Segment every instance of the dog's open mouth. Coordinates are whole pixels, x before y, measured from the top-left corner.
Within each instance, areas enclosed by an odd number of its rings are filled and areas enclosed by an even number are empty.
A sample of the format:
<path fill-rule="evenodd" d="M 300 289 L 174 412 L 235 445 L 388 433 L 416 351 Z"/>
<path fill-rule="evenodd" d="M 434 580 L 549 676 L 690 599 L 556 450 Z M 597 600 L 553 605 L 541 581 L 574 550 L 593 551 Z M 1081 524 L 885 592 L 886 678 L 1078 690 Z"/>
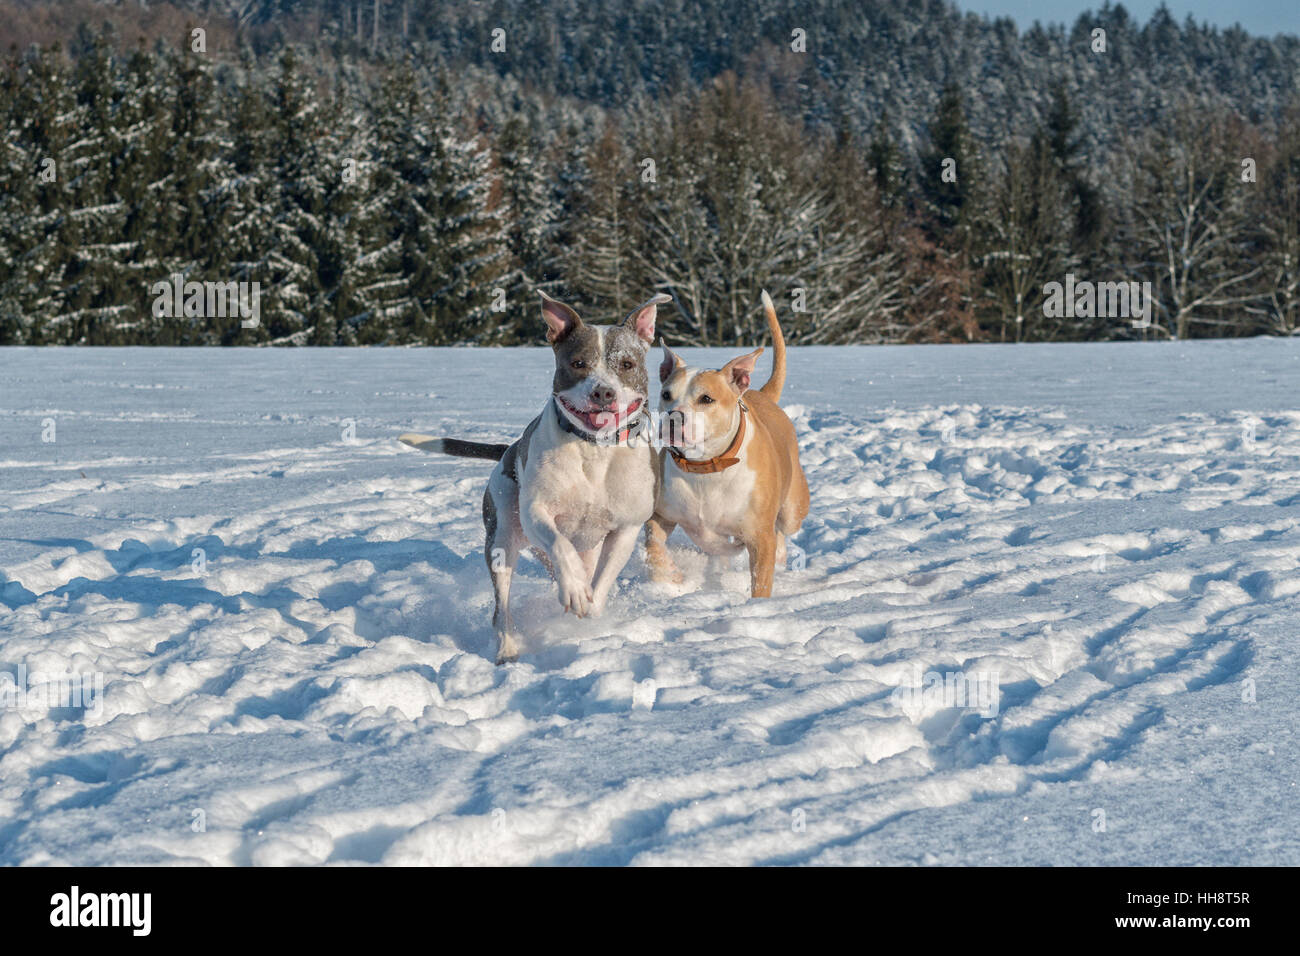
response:
<path fill-rule="evenodd" d="M 558 400 L 569 414 L 584 427 L 593 432 L 599 432 L 623 424 L 640 409 L 643 403 L 641 399 L 637 399 L 627 406 L 615 406 L 611 408 L 589 407 L 581 410 L 563 396 L 557 396 Z"/>

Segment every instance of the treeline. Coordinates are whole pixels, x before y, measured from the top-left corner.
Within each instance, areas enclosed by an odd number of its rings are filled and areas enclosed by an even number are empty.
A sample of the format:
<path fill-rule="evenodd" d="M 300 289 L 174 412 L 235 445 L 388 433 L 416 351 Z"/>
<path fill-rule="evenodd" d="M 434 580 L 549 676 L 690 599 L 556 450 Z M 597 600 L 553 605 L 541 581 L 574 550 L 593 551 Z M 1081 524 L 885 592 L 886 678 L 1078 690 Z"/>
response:
<path fill-rule="evenodd" d="M 1294 334 L 1300 324 L 1300 105 L 1238 109 L 1170 82 L 1167 108 L 1140 128 L 1111 130 L 1104 150 L 1089 133 L 1088 111 L 1065 81 L 1049 85 L 1030 123 L 993 137 L 975 121 L 996 97 L 949 82 L 918 124 L 882 110 L 867 123 L 859 106 L 820 106 L 776 67 L 644 85 L 638 52 L 628 50 L 628 94 L 616 108 L 597 90 L 563 97 L 509 71 L 456 63 L 417 42 L 369 57 L 355 34 L 312 46 L 278 45 L 223 58 L 162 42 L 124 52 L 113 35 L 83 28 L 63 47 L 12 52 L 0 73 L 0 342 L 42 344 L 501 344 L 536 341 L 536 288 L 570 299 L 596 319 L 619 315 L 654 291 L 671 292 L 676 305 L 660 313 L 664 334 L 681 344 L 734 344 L 762 339 L 759 288 L 777 296 L 789 339 L 800 343 L 1090 339 L 1155 335 Z M 1044 286 L 1069 274 L 1092 282 L 1150 281 L 1155 311 L 1146 330 L 1112 316 L 1045 316 Z M 238 318 L 156 316 L 152 287 L 176 274 L 195 280 L 258 282 L 260 324 L 243 329 Z"/>

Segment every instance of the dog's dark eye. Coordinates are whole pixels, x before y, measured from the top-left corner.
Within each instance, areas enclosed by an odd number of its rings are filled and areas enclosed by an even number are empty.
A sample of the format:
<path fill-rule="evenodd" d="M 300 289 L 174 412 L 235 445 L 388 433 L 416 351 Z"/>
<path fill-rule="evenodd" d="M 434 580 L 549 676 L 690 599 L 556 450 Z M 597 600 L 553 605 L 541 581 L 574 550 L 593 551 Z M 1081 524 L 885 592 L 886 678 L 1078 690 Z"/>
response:
<path fill-rule="evenodd" d="M 671 394 L 669 390 L 664 390 L 661 395 L 661 398 L 665 401 L 671 401 Z"/>
<path fill-rule="evenodd" d="M 700 404 L 710 404 L 714 402 L 714 398 L 706 394 L 700 396 L 698 400 Z"/>
<path fill-rule="evenodd" d="M 630 371 L 635 367 L 635 363 L 630 360 L 624 360 L 621 364 L 621 369 L 625 371 Z"/>
<path fill-rule="evenodd" d="M 571 362 L 571 368 L 576 369 L 582 369 L 586 368 L 586 364 L 584 360 L 578 359 Z"/>

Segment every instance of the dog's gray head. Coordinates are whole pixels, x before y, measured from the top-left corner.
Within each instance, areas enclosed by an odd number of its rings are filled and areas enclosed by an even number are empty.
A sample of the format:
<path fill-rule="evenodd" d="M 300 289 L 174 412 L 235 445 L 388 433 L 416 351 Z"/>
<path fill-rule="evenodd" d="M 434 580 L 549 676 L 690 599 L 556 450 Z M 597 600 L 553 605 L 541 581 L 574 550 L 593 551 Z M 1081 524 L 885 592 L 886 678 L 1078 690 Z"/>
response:
<path fill-rule="evenodd" d="M 658 294 L 632 312 L 620 326 L 587 326 L 572 308 L 541 293 L 543 316 L 548 326 L 547 339 L 553 347 L 556 362 L 552 389 L 562 413 L 587 431 L 598 432 L 621 424 L 645 406 L 649 388 L 645 357 L 654 337 L 657 306 L 671 300 L 670 296 Z"/>

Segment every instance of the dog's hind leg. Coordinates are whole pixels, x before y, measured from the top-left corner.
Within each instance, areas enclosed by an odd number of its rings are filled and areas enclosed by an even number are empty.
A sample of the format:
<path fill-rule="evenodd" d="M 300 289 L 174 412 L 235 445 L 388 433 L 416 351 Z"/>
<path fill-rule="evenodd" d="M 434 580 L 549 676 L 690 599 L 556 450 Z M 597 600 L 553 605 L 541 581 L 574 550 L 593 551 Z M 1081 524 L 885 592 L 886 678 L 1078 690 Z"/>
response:
<path fill-rule="evenodd" d="M 519 637 L 514 627 L 509 607 L 509 599 L 513 573 L 525 538 L 518 521 L 517 485 L 498 470 L 494 471 L 484 495 L 483 512 L 485 531 L 485 558 L 494 589 L 495 601 L 493 624 L 497 640 L 496 663 L 500 664 L 517 659 L 520 649 Z"/>
<path fill-rule="evenodd" d="M 810 494 L 806 478 L 801 468 L 795 467 L 792 480 L 778 511 L 776 519 L 776 529 L 788 536 L 793 536 L 798 532 L 810 509 Z"/>

